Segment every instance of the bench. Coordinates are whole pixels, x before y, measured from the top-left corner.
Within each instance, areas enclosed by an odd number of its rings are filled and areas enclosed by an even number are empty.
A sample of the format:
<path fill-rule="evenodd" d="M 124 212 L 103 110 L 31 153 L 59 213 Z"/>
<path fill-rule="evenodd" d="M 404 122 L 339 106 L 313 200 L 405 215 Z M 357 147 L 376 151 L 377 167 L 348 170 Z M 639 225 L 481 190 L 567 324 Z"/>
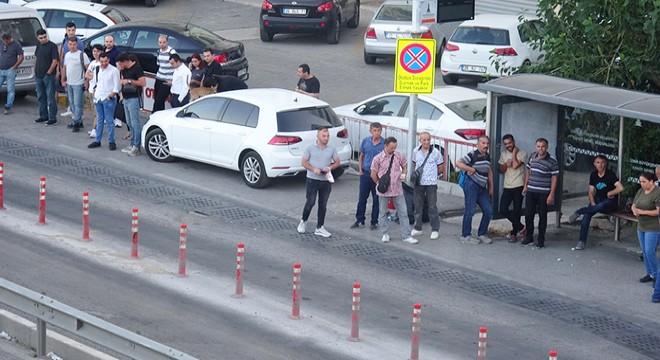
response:
<path fill-rule="evenodd" d="M 620 240 L 620 232 L 621 230 L 620 223 L 619 219 L 624 219 L 629 221 L 636 222 L 638 221 L 636 216 L 631 213 L 630 213 L 617 210 L 610 212 L 606 213 L 606 215 L 615 217 L 616 218 L 615 223 L 615 231 L 614 229 L 615 235 L 615 242 L 619 242 Z"/>

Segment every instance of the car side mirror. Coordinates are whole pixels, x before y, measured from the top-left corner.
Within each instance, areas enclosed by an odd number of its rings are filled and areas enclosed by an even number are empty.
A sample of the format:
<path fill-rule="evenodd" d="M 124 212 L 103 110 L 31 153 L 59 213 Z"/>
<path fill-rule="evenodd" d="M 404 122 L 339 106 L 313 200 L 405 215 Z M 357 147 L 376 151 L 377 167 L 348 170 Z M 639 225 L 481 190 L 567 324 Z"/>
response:
<path fill-rule="evenodd" d="M 358 114 L 363 115 L 366 109 L 366 105 L 363 104 L 363 105 L 358 106 L 355 110 Z"/>
<path fill-rule="evenodd" d="M 184 110 L 180 110 L 176 115 L 176 117 L 182 118 L 180 117 L 186 117 L 186 114 Z"/>

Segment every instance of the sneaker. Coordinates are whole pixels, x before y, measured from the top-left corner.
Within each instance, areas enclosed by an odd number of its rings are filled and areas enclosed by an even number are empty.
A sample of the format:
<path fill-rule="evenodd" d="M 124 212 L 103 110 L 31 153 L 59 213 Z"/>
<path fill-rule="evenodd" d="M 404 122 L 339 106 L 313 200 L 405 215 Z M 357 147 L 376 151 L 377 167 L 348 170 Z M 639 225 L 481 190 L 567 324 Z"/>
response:
<path fill-rule="evenodd" d="M 470 235 L 462 237 L 460 237 L 459 241 L 464 244 L 480 244 L 481 242 L 482 241 L 477 238 L 475 238 Z"/>
<path fill-rule="evenodd" d="M 95 141 L 95 142 L 90 143 L 87 147 L 90 148 L 97 148 L 101 146 L 101 144 L 100 143 Z"/>
<path fill-rule="evenodd" d="M 525 237 L 525 240 L 523 240 L 519 243 L 524 246 L 529 246 L 527 245 L 533 244 L 533 240 L 531 239 L 526 239 Z"/>
<path fill-rule="evenodd" d="M 47 122 L 48 120 L 49 119 L 39 118 L 37 119 L 35 119 L 34 122 L 37 123 Z"/>
<path fill-rule="evenodd" d="M 424 231 L 420 230 L 413 229 L 411 232 L 411 236 L 415 236 L 422 235 Z"/>
<path fill-rule="evenodd" d="M 118 119 L 114 119 L 114 126 L 120 128 L 121 128 L 123 123 L 122 122 L 122 121 Z"/>
<path fill-rule="evenodd" d="M 580 241 L 576 244 L 575 249 L 576 250 L 584 250 L 585 248 L 585 242 L 581 241 Z"/>
<path fill-rule="evenodd" d="M 95 138 L 96 136 L 96 131 L 97 130 L 94 129 L 90 130 L 89 135 L 90 138 Z"/>
<path fill-rule="evenodd" d="M 66 125 L 67 129 L 72 129 L 74 127 L 74 123 L 70 123 Z"/>
<path fill-rule="evenodd" d="M 325 237 L 327 238 L 331 236 L 331 232 L 330 234 L 323 226 L 320 227 L 315 229 L 314 234 L 320 236 Z"/>
<path fill-rule="evenodd" d="M 117 147 L 116 144 L 117 143 L 111 142 L 109 144 L 109 150 L 112 151 L 116 150 Z"/>
<path fill-rule="evenodd" d="M 506 237 L 509 243 L 513 243 L 517 242 L 517 238 L 516 235 L 512 234 L 508 234 L 507 237 Z"/>
<path fill-rule="evenodd" d="M 543 249 L 545 248 L 544 244 L 539 244 L 541 243 L 537 244 L 536 244 L 535 248 L 538 249 Z"/>
<path fill-rule="evenodd" d="M 654 279 L 654 278 L 647 274 L 648 275 L 646 275 L 639 280 L 639 282 L 644 283 L 648 282 L 652 282 Z"/>
<path fill-rule="evenodd" d="M 64 111 L 66 112 L 60 114 L 60 116 L 64 117 L 69 116 L 73 116 L 73 112 L 71 112 L 71 111 L 67 109 L 67 111 Z"/>
<path fill-rule="evenodd" d="M 136 147 L 133 147 L 132 150 L 127 153 L 127 155 L 133 157 L 133 156 L 137 156 L 141 154 L 140 148 Z"/>
<path fill-rule="evenodd" d="M 357 221 L 351 225 L 350 228 L 353 229 L 358 228 L 364 226 L 364 223 L 359 223 L 361 222 Z"/>
<path fill-rule="evenodd" d="M 378 229 L 378 225 L 376 224 L 371 224 L 369 229 L 372 230 L 376 230 Z"/>
<path fill-rule="evenodd" d="M 11 108 L 5 107 L 4 110 L 4 115 L 7 115 L 11 113 L 11 111 L 12 113 Z"/>
<path fill-rule="evenodd" d="M 132 145 L 130 145 L 126 146 L 127 147 L 121 149 L 121 152 L 126 153 L 127 153 L 131 151 L 133 147 Z"/>
<path fill-rule="evenodd" d="M 437 240 L 439 237 L 439 232 L 437 231 L 432 231 L 430 237 L 431 240 Z"/>
<path fill-rule="evenodd" d="M 51 121 L 50 120 L 44 125 L 48 126 L 52 126 L 57 125 L 57 120 Z"/>
<path fill-rule="evenodd" d="M 478 236 L 478 238 L 482 243 L 486 244 L 490 244 L 492 243 L 492 239 L 491 239 L 486 235 L 482 235 Z"/>
<path fill-rule="evenodd" d="M 410 244 L 415 244 L 419 243 L 419 241 L 411 236 L 409 236 L 405 238 L 404 237 L 403 241 Z"/>
<path fill-rule="evenodd" d="M 306 222 L 303 220 L 302 219 L 297 227 L 297 229 L 298 233 L 302 234 L 306 232 Z"/>
<path fill-rule="evenodd" d="M 382 237 L 381 241 L 384 243 L 389 243 L 390 241 L 390 236 L 388 234 L 384 234 Z"/>
<path fill-rule="evenodd" d="M 74 132 L 75 133 L 80 131 L 80 125 L 76 124 L 74 124 L 72 128 L 72 132 Z"/>
<path fill-rule="evenodd" d="M 569 216 L 569 221 L 568 219 L 569 224 L 575 224 L 580 216 L 581 215 L 575 212 L 573 214 Z"/>

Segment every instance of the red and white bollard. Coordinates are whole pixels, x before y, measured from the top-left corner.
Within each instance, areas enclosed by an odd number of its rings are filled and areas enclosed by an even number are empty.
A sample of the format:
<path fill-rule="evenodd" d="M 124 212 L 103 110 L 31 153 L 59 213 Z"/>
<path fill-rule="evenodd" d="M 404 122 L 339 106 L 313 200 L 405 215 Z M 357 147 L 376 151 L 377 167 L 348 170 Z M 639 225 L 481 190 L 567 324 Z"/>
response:
<path fill-rule="evenodd" d="M 84 193 L 83 191 L 82 208 L 83 231 L 82 238 L 84 240 L 90 240 L 89 231 L 89 194 L 86 190 Z"/>
<path fill-rule="evenodd" d="M 132 210 L 131 231 L 132 235 L 131 246 L 131 258 L 139 258 L 138 253 L 138 208 L 133 208 Z"/>
<path fill-rule="evenodd" d="M 300 313 L 300 298 L 301 276 L 301 264 L 295 262 L 293 272 L 293 281 L 292 304 L 292 313 L 290 318 L 297 320 L 301 318 Z"/>
<path fill-rule="evenodd" d="M 180 229 L 179 252 L 179 265 L 178 276 L 182 277 L 186 277 L 186 256 L 187 234 L 187 224 L 181 224 Z"/>
<path fill-rule="evenodd" d="M 487 328 L 482 326 L 479 330 L 478 349 L 477 360 L 486 360 L 487 342 Z"/>
<path fill-rule="evenodd" d="M 421 304 L 417 303 L 418 304 L 414 304 L 413 317 L 412 325 L 411 354 L 410 360 L 419 360 L 419 347 L 421 327 Z"/>
<path fill-rule="evenodd" d="M 0 164 L 0 210 L 4 210 L 5 209 L 4 206 L 4 176 L 3 169 L 4 165 L 1 161 Z"/>
<path fill-rule="evenodd" d="M 46 224 L 46 219 L 45 221 L 46 213 L 46 178 L 47 177 L 43 176 L 40 179 L 40 184 L 39 207 L 39 224 Z"/>
<path fill-rule="evenodd" d="M 549 353 L 549 360 L 557 360 L 557 351 L 555 350 L 550 350 Z"/>
<path fill-rule="evenodd" d="M 354 342 L 358 342 L 362 340 L 359 337 L 359 328 L 360 306 L 360 298 L 361 286 L 359 282 L 355 282 L 353 286 L 352 303 L 351 329 L 351 334 L 348 340 Z"/>
<path fill-rule="evenodd" d="M 232 297 L 241 298 L 246 297 L 243 293 L 243 280 L 244 258 L 244 253 L 245 249 L 243 243 L 238 243 L 237 246 L 236 274 L 236 286 L 235 293 Z"/>

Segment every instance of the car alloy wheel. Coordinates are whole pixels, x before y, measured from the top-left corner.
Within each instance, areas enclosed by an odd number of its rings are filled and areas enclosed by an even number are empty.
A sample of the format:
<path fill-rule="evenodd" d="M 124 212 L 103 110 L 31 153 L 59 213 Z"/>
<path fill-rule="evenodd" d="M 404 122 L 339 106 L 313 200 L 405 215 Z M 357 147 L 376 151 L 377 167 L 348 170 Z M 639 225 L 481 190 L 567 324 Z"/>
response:
<path fill-rule="evenodd" d="M 336 19 L 332 28 L 327 34 L 327 39 L 326 39 L 328 44 L 336 44 L 339 42 L 340 36 L 340 22 L 338 18 L 337 21 Z"/>
<path fill-rule="evenodd" d="M 564 150 L 563 157 L 564 155 L 564 167 L 567 169 L 571 169 L 575 167 L 577 160 L 577 149 L 571 144 L 567 142 L 565 142 L 563 146 Z"/>
<path fill-rule="evenodd" d="M 241 174 L 244 181 L 249 187 L 256 188 L 264 188 L 270 181 L 266 174 L 264 163 L 260 156 L 255 151 L 251 151 L 244 155 L 241 161 Z"/>
<path fill-rule="evenodd" d="M 148 7 L 153 7 L 157 4 L 157 0 L 145 0 L 145 5 Z"/>
<path fill-rule="evenodd" d="M 168 139 L 161 129 L 158 128 L 150 131 L 149 132 L 146 137 L 146 151 L 150 158 L 158 162 L 170 162 L 174 159 L 171 155 L 170 152 Z"/>
<path fill-rule="evenodd" d="M 354 8 L 354 15 L 351 19 L 347 24 L 347 27 L 352 28 L 356 28 L 359 26 L 360 14 L 360 5 L 359 1 L 356 1 Z"/>

